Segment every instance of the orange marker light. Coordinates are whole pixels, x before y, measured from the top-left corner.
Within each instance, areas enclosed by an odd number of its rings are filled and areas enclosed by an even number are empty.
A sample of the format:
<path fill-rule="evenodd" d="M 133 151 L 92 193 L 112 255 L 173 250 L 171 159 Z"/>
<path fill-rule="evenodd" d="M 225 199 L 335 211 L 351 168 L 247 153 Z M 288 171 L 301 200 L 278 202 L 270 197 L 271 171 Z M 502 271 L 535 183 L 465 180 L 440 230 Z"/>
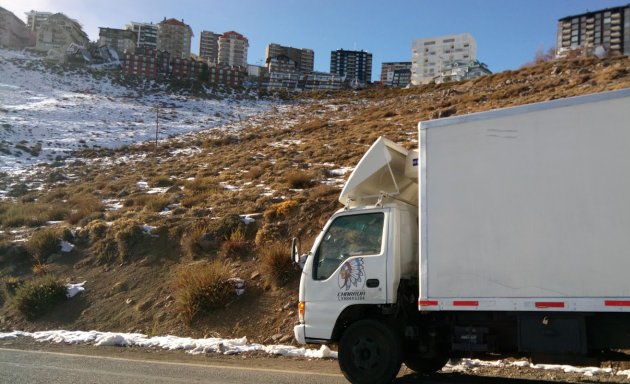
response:
<path fill-rule="evenodd" d="M 298 303 L 298 310 L 299 318 L 299 322 L 302 323 L 304 322 L 305 304 L 305 302 L 302 302 L 302 301 Z"/>

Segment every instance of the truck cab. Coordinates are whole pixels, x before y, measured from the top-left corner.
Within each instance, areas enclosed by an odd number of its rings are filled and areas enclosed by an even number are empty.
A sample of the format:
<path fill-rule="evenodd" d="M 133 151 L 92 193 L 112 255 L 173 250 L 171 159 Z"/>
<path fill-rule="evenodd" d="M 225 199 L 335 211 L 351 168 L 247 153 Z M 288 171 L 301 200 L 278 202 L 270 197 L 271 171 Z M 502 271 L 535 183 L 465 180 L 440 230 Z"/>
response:
<path fill-rule="evenodd" d="M 332 216 L 316 239 L 310 252 L 302 256 L 303 268 L 300 284 L 300 323 L 294 328 L 296 339 L 301 343 L 324 343 L 337 340 L 343 330 L 344 325 L 371 308 L 396 304 L 401 280 L 416 281 L 418 268 L 418 216 L 417 151 L 410 151 L 384 138 L 379 138 L 364 156 L 351 175 L 338 199 L 345 206 Z M 294 250 L 294 257 L 297 261 L 299 251 Z"/>

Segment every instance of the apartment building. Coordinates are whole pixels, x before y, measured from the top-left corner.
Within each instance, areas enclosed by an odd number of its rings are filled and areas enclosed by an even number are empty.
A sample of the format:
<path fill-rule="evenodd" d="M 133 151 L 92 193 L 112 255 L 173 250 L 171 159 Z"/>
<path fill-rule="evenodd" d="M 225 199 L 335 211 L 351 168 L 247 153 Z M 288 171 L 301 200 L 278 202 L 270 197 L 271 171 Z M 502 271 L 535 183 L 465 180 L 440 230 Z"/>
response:
<path fill-rule="evenodd" d="M 210 64 L 208 69 L 209 75 L 208 82 L 212 84 L 223 84 L 235 87 L 236 86 L 242 86 L 246 79 L 248 75 L 246 67 L 242 66 L 227 67 L 227 66 L 216 64 Z"/>
<path fill-rule="evenodd" d="M 115 50 L 119 58 L 122 58 L 126 52 L 134 52 L 136 47 L 137 35 L 135 32 L 127 29 L 119 29 L 100 27 L 99 30 L 99 38 L 98 42 L 99 46 L 106 46 Z"/>
<path fill-rule="evenodd" d="M 307 74 L 302 75 L 301 85 L 304 90 L 338 90 L 343 88 L 345 84 L 343 78 L 337 75 L 329 73 L 321 72 L 312 72 Z"/>
<path fill-rule="evenodd" d="M 247 67 L 248 39 L 241 34 L 234 31 L 228 31 L 218 38 L 218 48 L 219 50 L 217 63 L 224 66 L 234 66 Z"/>
<path fill-rule="evenodd" d="M 331 52 L 330 73 L 342 77 L 350 84 L 357 86 L 364 86 L 371 82 L 372 64 L 372 54 L 362 50 L 360 51 L 353 51 L 340 49 Z"/>
<path fill-rule="evenodd" d="M 557 30 L 557 55 L 561 56 L 569 51 L 581 49 L 588 53 L 607 53 L 630 55 L 630 4 L 627 5 L 588 12 L 559 19 Z"/>
<path fill-rule="evenodd" d="M 267 76 L 263 85 L 267 90 L 282 90 L 293 91 L 298 90 L 299 85 L 301 76 L 297 71 L 293 72 L 269 72 Z"/>
<path fill-rule="evenodd" d="M 26 24 L 11 12 L 1 7 L 0 8 L 0 47 L 15 48 L 24 48 L 28 46 L 34 45 L 34 39 L 32 34 L 27 27 Z"/>
<path fill-rule="evenodd" d="M 411 83 L 411 69 L 398 69 L 393 72 L 392 79 L 390 84 L 392 87 L 403 88 L 407 86 Z"/>
<path fill-rule="evenodd" d="M 36 31 L 42 23 L 44 23 L 48 18 L 54 14 L 51 12 L 41 12 L 32 10 L 29 12 L 25 13 L 27 17 L 27 25 L 28 29 L 32 31 Z"/>
<path fill-rule="evenodd" d="M 409 80 L 405 83 L 407 77 L 410 77 L 412 64 L 411 62 L 383 62 L 381 68 L 381 75 L 380 80 L 383 85 L 399 87 L 403 87 L 409 84 Z"/>
<path fill-rule="evenodd" d="M 267 66 L 268 72 L 299 73 L 298 63 L 293 60 L 287 56 L 283 55 L 274 56 L 269 58 L 267 62 Z"/>
<path fill-rule="evenodd" d="M 158 29 L 156 24 L 151 23 L 133 22 L 133 21 L 125 26 L 125 29 L 132 31 L 136 33 L 136 48 L 140 48 L 157 49 L 157 39 Z"/>
<path fill-rule="evenodd" d="M 412 42 L 412 56 L 411 83 L 415 85 L 430 83 L 449 63 L 460 60 L 472 61 L 477 60 L 477 51 L 476 42 L 472 35 L 468 33 L 459 34 L 417 39 Z"/>
<path fill-rule="evenodd" d="M 61 13 L 57 13 L 50 16 L 37 27 L 36 32 L 36 40 L 35 49 L 39 51 L 46 52 L 52 51 L 58 54 L 65 54 L 66 49 L 72 44 L 74 44 L 85 47 L 89 42 L 88 36 L 83 30 L 79 22 Z"/>
<path fill-rule="evenodd" d="M 302 48 L 295 48 L 272 43 L 266 47 L 265 61 L 269 67 L 269 65 L 273 58 L 283 56 L 288 58 L 296 63 L 297 71 L 301 73 L 308 73 L 313 71 L 314 67 L 314 52 L 312 49 Z"/>
<path fill-rule="evenodd" d="M 439 74 L 432 80 L 437 84 L 448 82 L 468 80 L 491 74 L 492 73 L 485 64 L 475 60 L 474 61 L 468 60 L 456 60 L 445 65 L 440 74 Z"/>
<path fill-rule="evenodd" d="M 165 51 L 159 51 L 153 48 L 139 47 L 133 52 L 128 52 L 123 55 L 124 59 L 122 65 L 123 74 L 133 75 L 154 78 L 161 76 L 167 76 L 170 72 L 170 54 Z"/>
<path fill-rule="evenodd" d="M 200 35 L 200 39 L 199 56 L 203 59 L 211 63 L 218 63 L 218 55 L 219 49 L 218 42 L 221 35 L 210 31 L 202 31 Z"/>
<path fill-rule="evenodd" d="M 173 58 L 170 63 L 171 67 L 171 77 L 175 79 L 189 79 L 198 80 L 200 76 L 202 70 L 203 62 L 192 58 L 182 59 L 184 58 Z"/>
<path fill-rule="evenodd" d="M 193 36 L 193 32 L 190 26 L 184 23 L 183 20 L 180 21 L 173 18 L 165 19 L 157 25 L 157 49 L 163 51 L 168 51 L 172 58 L 189 58 L 191 51 L 191 40 Z"/>

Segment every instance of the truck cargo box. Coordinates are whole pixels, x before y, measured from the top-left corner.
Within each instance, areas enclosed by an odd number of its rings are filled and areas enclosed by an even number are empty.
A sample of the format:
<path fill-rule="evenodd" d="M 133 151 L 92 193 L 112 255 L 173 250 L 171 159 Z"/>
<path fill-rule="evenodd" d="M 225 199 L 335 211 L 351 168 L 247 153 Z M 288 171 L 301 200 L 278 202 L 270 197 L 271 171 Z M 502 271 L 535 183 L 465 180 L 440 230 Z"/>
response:
<path fill-rule="evenodd" d="M 424 310 L 505 310 L 630 311 L 630 153 L 630 90 L 622 90 L 437 120 L 420 123 L 420 290 L 419 309 Z"/>

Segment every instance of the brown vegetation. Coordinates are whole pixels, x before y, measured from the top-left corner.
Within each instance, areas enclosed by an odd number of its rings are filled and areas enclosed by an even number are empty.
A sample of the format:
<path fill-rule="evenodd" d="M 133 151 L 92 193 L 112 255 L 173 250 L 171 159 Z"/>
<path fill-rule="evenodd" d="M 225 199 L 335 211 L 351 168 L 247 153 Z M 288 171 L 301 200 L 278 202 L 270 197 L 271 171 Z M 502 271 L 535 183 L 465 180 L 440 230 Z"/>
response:
<path fill-rule="evenodd" d="M 219 330 L 226 335 L 260 337 L 259 342 L 270 334 L 290 333 L 295 317 L 292 306 L 297 300 L 297 284 L 287 284 L 299 275 L 288 259 L 290 238 L 314 239 L 329 216 L 340 207 L 336 198 L 346 177 L 333 170 L 354 166 L 374 140 L 382 135 L 410 149 L 417 146 L 417 123 L 437 116 L 457 115 L 630 87 L 630 58 L 616 57 L 606 59 L 582 58 L 560 61 L 547 61 L 466 82 L 397 89 L 376 88 L 359 91 L 311 92 L 298 95 L 290 108 L 277 109 L 256 118 L 238 123 L 238 128 L 222 135 L 211 129 L 179 139 L 164 140 L 156 150 L 153 143 L 118 149 L 91 150 L 75 155 L 91 159 L 64 163 L 57 168 L 35 167 L 29 181 L 2 177 L 3 189 L 10 190 L 14 200 L 0 203 L 0 227 L 6 232 L 0 240 L 0 275 L 8 292 L 39 273 L 89 281 L 82 305 L 71 300 L 59 306 L 65 310 L 43 316 L 38 325 L 26 321 L 5 298 L 0 313 L 7 321 L 0 328 L 35 328 L 39 326 L 154 332 L 202 335 Z M 75 251 L 58 262 L 46 263 L 63 237 L 76 245 Z M 231 313 L 242 306 L 229 304 L 235 300 L 245 303 L 248 311 L 260 312 L 260 321 L 235 320 Z M 225 278 L 239 277 L 245 280 L 245 295 L 236 297 L 232 286 L 224 283 Z M 192 156 L 171 155 L 172 150 L 193 145 L 203 149 Z M 152 187 L 169 188 L 166 193 L 150 194 L 136 184 L 143 179 Z M 30 255 L 45 267 L 34 270 L 32 259 L 24 252 L 24 238 Z M 59 229 L 32 229 L 60 220 Z M 145 223 L 156 228 L 151 234 L 144 232 Z M 250 215 L 255 221 L 245 225 L 243 215 Z M 125 164 L 108 159 L 127 157 Z M 149 150 L 153 156 L 138 156 Z M 182 311 L 185 324 L 177 318 Z M 69 226 L 75 236 L 63 230 Z M 16 235 L 9 235 L 9 229 L 16 229 Z"/>

